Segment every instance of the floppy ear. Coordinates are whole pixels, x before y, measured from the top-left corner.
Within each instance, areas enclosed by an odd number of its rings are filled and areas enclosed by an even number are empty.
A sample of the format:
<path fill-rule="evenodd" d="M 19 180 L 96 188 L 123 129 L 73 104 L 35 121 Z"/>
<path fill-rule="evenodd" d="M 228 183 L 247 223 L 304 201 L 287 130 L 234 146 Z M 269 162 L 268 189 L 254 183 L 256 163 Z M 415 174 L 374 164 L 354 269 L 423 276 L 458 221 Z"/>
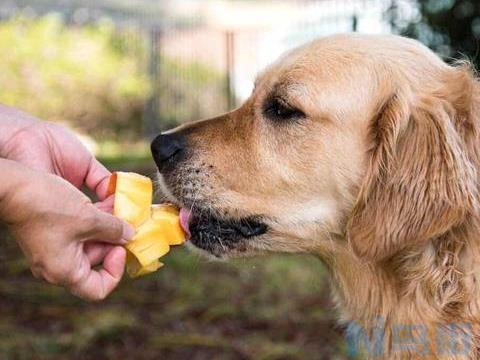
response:
<path fill-rule="evenodd" d="M 441 235 L 462 222 L 473 207 L 476 189 L 476 174 L 466 151 L 464 141 L 455 128 L 456 112 L 450 102 L 438 96 L 429 96 L 412 106 L 410 100 L 399 95 L 393 95 L 381 108 L 371 124 L 370 133 L 372 146 L 367 174 L 347 227 L 347 235 L 354 252 L 360 257 L 374 261 L 382 260 L 409 245 L 421 243 Z"/>

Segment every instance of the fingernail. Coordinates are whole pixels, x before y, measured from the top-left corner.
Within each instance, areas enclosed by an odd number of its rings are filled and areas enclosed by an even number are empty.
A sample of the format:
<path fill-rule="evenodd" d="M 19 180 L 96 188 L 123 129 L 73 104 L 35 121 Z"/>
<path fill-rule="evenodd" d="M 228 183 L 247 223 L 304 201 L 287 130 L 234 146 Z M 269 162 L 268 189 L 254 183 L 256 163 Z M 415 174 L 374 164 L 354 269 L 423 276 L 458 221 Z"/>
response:
<path fill-rule="evenodd" d="M 126 241 L 127 241 L 131 240 L 134 236 L 136 232 L 134 228 L 130 225 L 125 223 L 123 227 L 123 231 L 122 238 Z"/>

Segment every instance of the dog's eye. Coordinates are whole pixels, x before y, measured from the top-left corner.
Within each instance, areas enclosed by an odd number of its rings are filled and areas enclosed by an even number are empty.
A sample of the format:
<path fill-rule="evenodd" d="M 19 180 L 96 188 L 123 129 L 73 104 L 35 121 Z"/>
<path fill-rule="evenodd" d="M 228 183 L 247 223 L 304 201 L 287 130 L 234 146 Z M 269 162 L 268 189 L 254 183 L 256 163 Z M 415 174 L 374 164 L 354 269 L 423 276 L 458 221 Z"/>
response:
<path fill-rule="evenodd" d="M 263 113 L 265 117 L 275 120 L 284 120 L 297 119 L 305 117 L 305 114 L 300 110 L 287 104 L 284 100 L 278 98 L 274 98 L 267 101 L 264 107 Z"/>

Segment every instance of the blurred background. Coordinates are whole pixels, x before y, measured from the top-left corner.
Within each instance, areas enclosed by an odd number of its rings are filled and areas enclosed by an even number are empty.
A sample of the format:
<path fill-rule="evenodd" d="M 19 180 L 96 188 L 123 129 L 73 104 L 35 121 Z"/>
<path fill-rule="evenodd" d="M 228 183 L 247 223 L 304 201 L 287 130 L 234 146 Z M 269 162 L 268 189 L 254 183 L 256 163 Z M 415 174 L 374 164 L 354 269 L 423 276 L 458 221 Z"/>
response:
<path fill-rule="evenodd" d="M 320 36 L 341 32 L 395 33 L 417 38 L 450 61 L 456 58 L 468 58 L 479 66 L 480 4 L 477 0 L 260 0 L 0 0 L 0 102 L 17 107 L 45 119 L 65 124 L 78 133 L 93 152 L 112 170 L 134 171 L 153 176 L 155 170 L 148 151 L 149 141 L 160 131 L 184 122 L 216 115 L 238 106 L 250 93 L 256 73 L 286 50 Z M 185 249 L 174 249 L 165 259 L 166 266 L 156 273 L 134 281 L 126 279 L 112 296 L 102 304 L 88 304 L 74 298 L 62 289 L 34 280 L 16 245 L 3 228 L 0 239 L 0 359 L 282 359 L 348 359 L 349 354 L 329 298 L 328 277 L 319 261 L 313 257 L 282 255 L 224 263 L 212 262 L 191 254 Z"/>

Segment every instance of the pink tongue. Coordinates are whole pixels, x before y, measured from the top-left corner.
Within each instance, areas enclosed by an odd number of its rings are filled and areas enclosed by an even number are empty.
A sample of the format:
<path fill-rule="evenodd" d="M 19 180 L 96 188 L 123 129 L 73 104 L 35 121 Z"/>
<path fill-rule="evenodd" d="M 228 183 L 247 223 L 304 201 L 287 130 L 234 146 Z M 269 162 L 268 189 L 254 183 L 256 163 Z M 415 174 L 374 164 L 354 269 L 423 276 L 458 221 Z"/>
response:
<path fill-rule="evenodd" d="M 189 219 L 190 221 L 191 212 L 188 210 L 184 208 L 181 208 L 180 210 L 179 217 L 180 223 L 184 231 L 185 231 L 187 240 L 191 237 L 191 234 L 189 228 Z"/>

